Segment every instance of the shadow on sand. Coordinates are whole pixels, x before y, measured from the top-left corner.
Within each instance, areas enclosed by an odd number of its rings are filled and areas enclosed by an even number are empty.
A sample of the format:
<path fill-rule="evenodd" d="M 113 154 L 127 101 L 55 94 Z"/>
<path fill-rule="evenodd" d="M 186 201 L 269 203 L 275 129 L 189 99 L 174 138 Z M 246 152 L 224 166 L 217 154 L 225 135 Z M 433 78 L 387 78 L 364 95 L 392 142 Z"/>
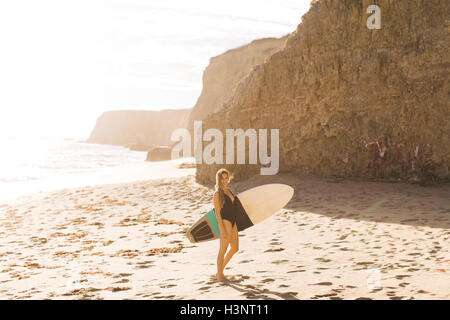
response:
<path fill-rule="evenodd" d="M 290 202 L 286 205 L 285 209 L 296 211 L 302 211 L 326 216 L 339 219 L 339 218 L 406 225 L 450 229 L 450 184 L 446 183 L 429 187 L 424 187 L 417 184 L 392 182 L 370 181 L 357 179 L 302 177 L 287 173 L 282 173 L 272 176 L 266 176 L 256 175 L 246 180 L 232 183 L 231 188 L 237 193 L 259 185 L 271 183 L 280 183 L 287 184 L 293 187 L 295 191 L 294 195 Z"/>
<path fill-rule="evenodd" d="M 230 277 L 228 281 L 221 284 L 230 287 L 240 292 L 244 295 L 246 299 L 255 299 L 272 300 L 276 299 L 274 296 L 278 297 L 284 300 L 300 300 L 296 296 L 296 292 L 277 292 L 266 289 L 257 288 L 256 286 L 248 284 L 242 284 L 242 279 L 237 279 L 234 277 Z"/>

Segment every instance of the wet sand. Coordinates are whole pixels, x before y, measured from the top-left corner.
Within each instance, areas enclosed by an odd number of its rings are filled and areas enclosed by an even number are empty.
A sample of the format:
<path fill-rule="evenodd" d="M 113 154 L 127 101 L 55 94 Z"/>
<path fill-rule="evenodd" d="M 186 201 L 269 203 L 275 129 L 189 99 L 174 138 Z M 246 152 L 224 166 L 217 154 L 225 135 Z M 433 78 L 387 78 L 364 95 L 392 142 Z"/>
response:
<path fill-rule="evenodd" d="M 227 283 L 215 282 L 218 240 L 193 245 L 184 235 L 187 228 L 212 206 L 213 186 L 199 185 L 192 176 L 59 190 L 26 196 L 0 205 L 0 299 L 450 299 L 450 186 L 426 187 L 396 183 L 367 182 L 305 178 L 283 174 L 278 176 L 257 176 L 244 182 L 233 182 L 230 187 L 236 193 L 257 185 L 274 182 L 290 184 L 295 190 L 295 195 L 287 207 L 265 221 L 240 233 L 240 249 L 227 266 L 225 273 L 231 280 Z"/>

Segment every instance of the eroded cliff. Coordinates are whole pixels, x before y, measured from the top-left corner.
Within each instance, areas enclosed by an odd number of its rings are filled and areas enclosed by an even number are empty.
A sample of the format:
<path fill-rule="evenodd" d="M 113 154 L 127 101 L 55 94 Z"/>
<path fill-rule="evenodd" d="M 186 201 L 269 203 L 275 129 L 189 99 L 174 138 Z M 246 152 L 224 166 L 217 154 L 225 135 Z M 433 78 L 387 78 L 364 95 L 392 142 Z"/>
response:
<path fill-rule="evenodd" d="M 208 67 L 204 70 L 203 77 L 203 88 L 195 106 L 193 108 L 188 121 L 188 128 L 192 133 L 193 127 L 194 120 L 202 120 L 212 113 L 219 111 L 223 106 L 224 102 L 234 94 L 234 91 L 239 82 L 249 74 L 253 67 L 262 63 L 274 53 L 282 49 L 288 36 L 280 38 L 269 38 L 254 40 L 249 44 L 233 49 L 229 50 L 218 56 L 211 58 Z"/>
<path fill-rule="evenodd" d="M 410 0 L 406 1 L 380 0 L 315 0 L 295 32 L 290 35 L 283 49 L 270 56 L 264 64 L 257 65 L 239 84 L 231 98 L 226 101 L 221 109 L 203 121 L 203 129 L 218 128 L 224 132 L 224 128 L 279 128 L 280 171 L 289 171 L 303 175 L 336 176 L 422 181 L 449 180 L 448 169 L 450 165 L 450 149 L 449 90 L 448 81 L 450 68 L 449 45 L 449 13 L 448 2 L 444 0 Z M 197 182 L 214 183 L 214 174 L 219 167 L 228 167 L 238 180 L 259 173 L 260 165 L 245 165 L 197 164 Z M 366 9 L 376 3 L 381 10 L 381 29 L 367 29 L 366 22 L 369 16 Z"/>
<path fill-rule="evenodd" d="M 97 120 L 96 125 L 87 141 L 92 143 L 109 144 L 130 147 L 131 149 L 144 151 L 156 146 L 165 145 L 167 146 L 172 144 L 170 138 L 173 131 L 179 128 L 185 128 L 191 109 L 180 109 L 178 110 L 144 111 L 142 110 L 129 110 L 111 111 L 103 113 Z"/>

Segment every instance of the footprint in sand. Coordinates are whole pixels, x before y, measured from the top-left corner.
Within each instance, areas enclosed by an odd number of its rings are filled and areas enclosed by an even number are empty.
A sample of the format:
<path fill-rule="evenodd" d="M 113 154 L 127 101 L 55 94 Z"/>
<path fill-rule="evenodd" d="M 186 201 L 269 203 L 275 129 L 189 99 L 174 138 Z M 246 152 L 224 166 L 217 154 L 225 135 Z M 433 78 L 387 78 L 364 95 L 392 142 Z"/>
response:
<path fill-rule="evenodd" d="M 139 265 L 134 268 L 140 269 L 144 269 L 152 267 L 152 265 L 151 264 L 155 262 L 153 261 L 143 261 L 145 262 L 140 262 L 137 264 Z"/>
<path fill-rule="evenodd" d="M 264 296 L 255 294 L 253 293 L 247 293 L 243 296 L 245 296 L 245 298 L 253 300 L 266 298 Z"/>
<path fill-rule="evenodd" d="M 310 284 L 311 285 L 315 285 L 328 286 L 332 285 L 332 282 L 318 282 L 320 283 Z"/>
<path fill-rule="evenodd" d="M 123 279 L 115 282 L 113 283 L 127 283 L 131 280 L 127 279 Z"/>
<path fill-rule="evenodd" d="M 289 262 L 289 260 L 276 260 L 271 262 L 272 264 L 276 264 L 276 265 L 284 263 Z"/>
<path fill-rule="evenodd" d="M 274 249 L 269 249 L 263 252 L 276 252 L 286 250 L 283 248 L 272 248 Z"/>
<path fill-rule="evenodd" d="M 249 263 L 255 261 L 253 260 L 243 260 L 238 263 Z"/>
<path fill-rule="evenodd" d="M 112 277 L 112 278 L 127 277 L 134 275 L 131 273 L 121 273 L 119 274 Z"/>
<path fill-rule="evenodd" d="M 208 290 L 212 287 L 206 286 L 200 288 L 197 290 L 206 291 L 210 291 Z"/>
<path fill-rule="evenodd" d="M 326 263 L 331 262 L 331 259 L 321 258 L 317 258 L 314 260 L 316 260 L 320 262 Z"/>
<path fill-rule="evenodd" d="M 413 272 L 420 271 L 420 269 L 412 268 L 410 268 L 406 271 L 411 272 Z"/>
<path fill-rule="evenodd" d="M 165 284 L 158 286 L 161 288 L 168 288 L 175 287 L 178 285 L 170 284 Z"/>
<path fill-rule="evenodd" d="M 327 294 L 319 295 L 315 295 L 316 298 L 323 298 L 337 296 L 337 293 L 329 293 Z"/>
<path fill-rule="evenodd" d="M 392 296 L 388 299 L 395 300 L 401 300 L 405 298 L 404 296 Z"/>
<path fill-rule="evenodd" d="M 305 270 L 299 269 L 300 270 L 295 270 L 289 271 L 286 273 L 294 273 L 301 272 L 305 272 Z"/>
<path fill-rule="evenodd" d="M 348 285 L 345 287 L 349 288 L 353 289 L 354 288 L 358 288 L 356 286 Z"/>
<path fill-rule="evenodd" d="M 296 297 L 298 293 L 296 292 L 287 292 L 285 293 L 277 294 L 277 295 L 286 300 L 292 300 L 297 299 Z"/>

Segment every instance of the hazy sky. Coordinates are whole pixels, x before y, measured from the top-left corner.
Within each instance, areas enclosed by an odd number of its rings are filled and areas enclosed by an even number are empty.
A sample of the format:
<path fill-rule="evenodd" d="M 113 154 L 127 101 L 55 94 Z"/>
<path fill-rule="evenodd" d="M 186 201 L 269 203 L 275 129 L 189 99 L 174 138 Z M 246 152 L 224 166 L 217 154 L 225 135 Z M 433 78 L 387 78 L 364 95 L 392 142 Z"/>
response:
<path fill-rule="evenodd" d="M 227 50 L 263 37 L 279 37 L 292 32 L 301 21 L 301 17 L 309 8 L 310 0 L 230 0 L 226 1 L 204 0 L 166 0 L 162 1 L 126 0 L 39 0 L 1 1 L 0 8 L 0 132 L 1 137 L 11 135 L 53 135 L 78 138 L 87 138 L 97 119 L 103 111 L 123 109 L 157 110 L 167 108 L 188 108 L 194 105 L 201 91 L 202 72 L 209 62 L 209 58 L 220 54 Z"/>

